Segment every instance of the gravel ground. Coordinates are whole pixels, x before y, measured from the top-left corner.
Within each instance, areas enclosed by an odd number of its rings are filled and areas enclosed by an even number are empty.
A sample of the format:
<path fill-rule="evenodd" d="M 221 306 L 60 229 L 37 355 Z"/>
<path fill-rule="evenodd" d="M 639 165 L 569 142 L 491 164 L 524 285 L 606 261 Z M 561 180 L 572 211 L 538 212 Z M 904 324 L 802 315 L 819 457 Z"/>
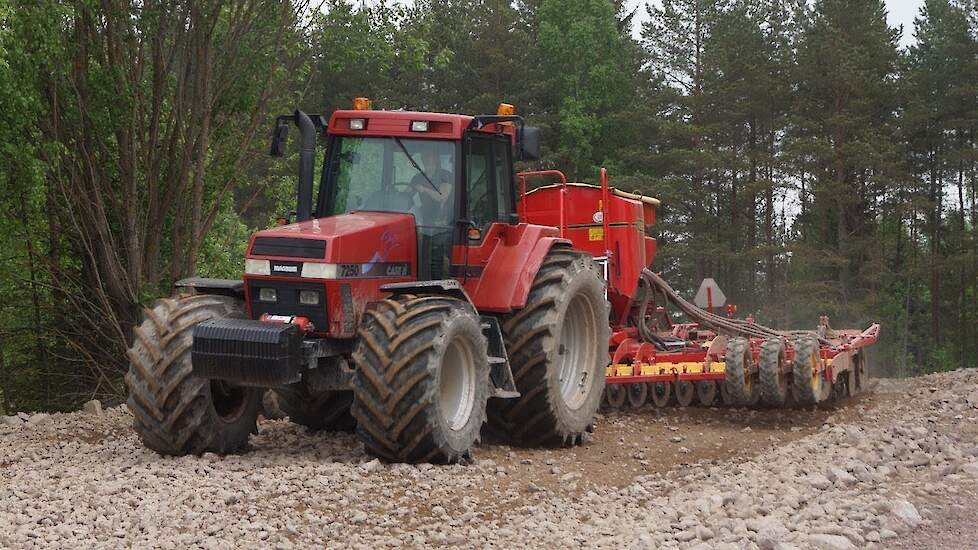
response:
<path fill-rule="evenodd" d="M 575 449 L 518 449 L 486 443 L 469 466 L 386 465 L 366 457 L 353 435 L 310 433 L 285 421 L 265 421 L 243 456 L 163 458 L 141 447 L 131 428 L 127 409 L 0 418 L 0 547 L 269 547 L 452 547 L 755 548 L 977 548 L 978 528 L 978 375 L 973 369 L 907 380 L 877 380 L 869 393 L 834 408 L 811 410 L 651 409 L 603 417 L 591 441 Z"/>

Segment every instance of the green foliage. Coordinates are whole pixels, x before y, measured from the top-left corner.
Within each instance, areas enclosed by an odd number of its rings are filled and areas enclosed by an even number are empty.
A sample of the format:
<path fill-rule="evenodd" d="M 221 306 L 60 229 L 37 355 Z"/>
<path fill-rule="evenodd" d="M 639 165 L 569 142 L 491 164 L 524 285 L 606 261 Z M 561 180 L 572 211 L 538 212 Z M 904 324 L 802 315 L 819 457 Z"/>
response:
<path fill-rule="evenodd" d="M 187 275 L 239 277 L 244 248 L 252 232 L 295 208 L 295 147 L 282 159 L 267 159 L 265 138 L 273 116 L 296 108 L 327 113 L 365 95 L 378 107 L 490 114 L 504 100 L 545 131 L 545 161 L 534 167 L 561 167 L 578 180 L 595 181 L 600 166 L 609 167 L 613 185 L 662 198 L 658 224 L 659 252 L 656 265 L 678 289 L 691 294 L 703 277 L 715 277 L 741 312 L 784 327 L 811 328 L 822 313 L 838 327 L 884 322 L 883 338 L 873 357 L 902 375 L 978 362 L 978 14 L 973 0 L 927 0 L 914 26 L 915 46 L 900 51 L 880 0 L 665 0 L 651 4 L 639 41 L 632 38 L 632 17 L 621 0 L 426 0 L 411 3 L 328 0 L 318 11 L 303 11 L 304 2 L 180 1 L 171 4 L 0 1 L 0 204 L 6 213 L 0 244 L 0 409 L 64 408 L 95 395 L 110 401 L 122 395 L 123 349 L 142 306 L 169 292 L 173 279 Z"/>

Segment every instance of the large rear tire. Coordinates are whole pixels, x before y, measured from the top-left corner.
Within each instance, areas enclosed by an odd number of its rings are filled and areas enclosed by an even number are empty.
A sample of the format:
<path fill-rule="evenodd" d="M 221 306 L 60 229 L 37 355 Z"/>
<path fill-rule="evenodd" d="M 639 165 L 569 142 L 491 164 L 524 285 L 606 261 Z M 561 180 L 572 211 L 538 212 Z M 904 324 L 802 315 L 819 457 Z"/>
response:
<path fill-rule="evenodd" d="M 825 388 L 826 383 L 819 367 L 820 360 L 819 351 L 819 342 L 813 337 L 803 337 L 795 342 L 794 346 L 795 350 L 792 366 L 792 374 L 793 380 L 792 389 L 795 400 L 800 405 L 814 405 L 823 399 L 826 393 Z"/>
<path fill-rule="evenodd" d="M 404 295 L 378 302 L 364 314 L 353 358 L 357 366 L 353 379 L 353 415 L 357 420 L 357 433 L 369 453 L 389 461 L 402 462 L 457 462 L 468 458 L 486 417 L 486 404 L 489 393 L 489 369 L 487 346 L 478 315 L 468 302 L 445 296 L 422 296 Z"/>
<path fill-rule="evenodd" d="M 237 451 L 246 444 L 249 434 L 257 432 L 257 419 L 261 406 L 263 390 L 259 388 L 243 387 L 217 380 L 203 379 L 192 375 L 191 351 L 193 327 L 202 321 L 218 318 L 243 318 L 244 314 L 241 301 L 230 297 L 197 294 L 159 300 L 152 309 L 145 310 L 145 320 L 134 329 L 134 343 L 126 352 L 131 364 L 125 378 L 129 391 L 127 404 L 134 416 L 134 427 L 145 446 L 162 454 L 178 456 L 190 454 L 198 455 L 208 451 L 223 454 Z"/>
<path fill-rule="evenodd" d="M 759 363 L 759 382 L 762 404 L 773 407 L 781 407 L 785 405 L 789 392 L 788 379 L 785 367 L 787 363 L 785 347 L 782 338 L 770 338 L 762 344 Z"/>
<path fill-rule="evenodd" d="M 509 435 L 514 443 L 525 445 L 556 444 L 580 444 L 593 422 L 605 384 L 605 368 L 609 362 L 608 347 L 609 331 L 608 304 L 604 295 L 604 283 L 590 255 L 561 248 L 551 250 L 540 266 L 524 307 L 503 318 L 503 334 L 520 397 L 490 402 L 489 421 L 493 432 Z"/>
<path fill-rule="evenodd" d="M 301 382 L 287 386 L 274 389 L 279 408 L 293 422 L 313 430 L 352 432 L 356 429 L 356 421 L 350 412 L 353 400 L 353 393 L 349 391 L 328 391 L 317 393 L 310 392 L 306 385 Z"/>

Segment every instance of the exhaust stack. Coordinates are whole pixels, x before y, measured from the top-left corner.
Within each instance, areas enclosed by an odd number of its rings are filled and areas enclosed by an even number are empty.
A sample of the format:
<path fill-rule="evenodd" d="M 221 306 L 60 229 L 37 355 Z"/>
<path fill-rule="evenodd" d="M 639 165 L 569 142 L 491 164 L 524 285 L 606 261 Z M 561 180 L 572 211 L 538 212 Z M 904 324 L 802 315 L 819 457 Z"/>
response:
<path fill-rule="evenodd" d="M 302 222 L 312 218 L 312 204 L 315 148 L 316 142 L 316 128 L 309 116 L 297 109 L 294 114 L 294 120 L 300 131 L 301 141 L 299 155 L 297 199 L 297 207 L 296 211 L 297 221 Z"/>

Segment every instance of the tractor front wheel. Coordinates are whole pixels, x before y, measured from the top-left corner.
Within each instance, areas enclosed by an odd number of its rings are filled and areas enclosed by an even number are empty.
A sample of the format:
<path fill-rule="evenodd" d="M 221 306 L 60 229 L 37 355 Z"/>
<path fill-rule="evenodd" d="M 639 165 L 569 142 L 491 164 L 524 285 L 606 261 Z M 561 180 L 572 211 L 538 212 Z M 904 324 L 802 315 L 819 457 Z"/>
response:
<path fill-rule="evenodd" d="M 236 451 L 246 444 L 249 434 L 257 432 L 257 417 L 261 408 L 263 389 L 238 386 L 223 381 L 200 378 L 192 375 L 191 351 L 193 327 L 202 321 L 218 318 L 243 318 L 242 302 L 230 297 L 197 294 L 161 300 L 145 312 L 145 321 L 134 329 L 134 344 L 126 351 L 131 364 L 125 379 L 130 393 L 127 404 L 134 416 L 134 427 L 146 447 L 166 455 L 201 454 L 208 451 L 223 454 Z"/>
<path fill-rule="evenodd" d="M 403 295 L 381 301 L 365 312 L 353 357 L 357 368 L 354 375 L 352 415 L 357 419 L 357 433 L 369 453 L 389 461 L 402 462 L 456 462 L 466 459 L 477 440 L 486 417 L 486 405 L 489 394 L 489 366 L 486 339 L 483 335 L 479 316 L 468 302 L 440 295 Z"/>

